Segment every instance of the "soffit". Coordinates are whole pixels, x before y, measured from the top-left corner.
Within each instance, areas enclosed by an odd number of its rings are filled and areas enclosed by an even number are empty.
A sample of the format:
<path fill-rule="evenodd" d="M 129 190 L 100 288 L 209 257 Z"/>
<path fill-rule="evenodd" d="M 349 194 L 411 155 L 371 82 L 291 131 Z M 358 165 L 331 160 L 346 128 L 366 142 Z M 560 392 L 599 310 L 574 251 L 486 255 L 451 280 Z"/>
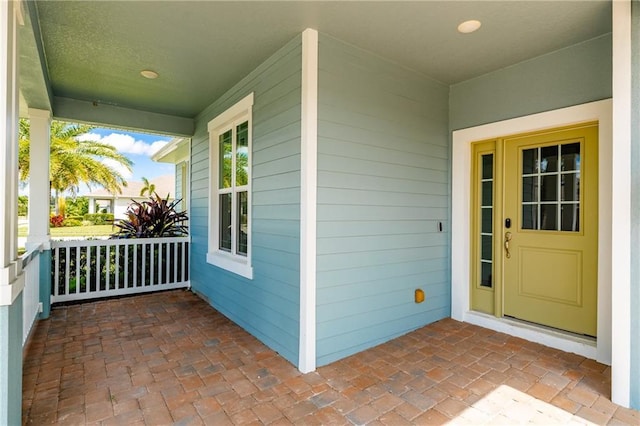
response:
<path fill-rule="evenodd" d="M 447 85 L 453 84 L 556 50 L 611 32 L 611 3 L 607 1 L 524 1 L 327 2 L 107 1 L 38 1 L 36 10 L 48 78 L 54 96 L 107 104 L 182 117 L 193 117 L 283 45 L 307 28 L 313 28 L 412 69 Z M 479 19 L 484 24 L 477 33 L 465 35 L 456 32 L 457 24 L 466 19 Z M 142 69 L 153 69 L 161 75 L 157 80 L 147 80 L 138 75 Z"/>

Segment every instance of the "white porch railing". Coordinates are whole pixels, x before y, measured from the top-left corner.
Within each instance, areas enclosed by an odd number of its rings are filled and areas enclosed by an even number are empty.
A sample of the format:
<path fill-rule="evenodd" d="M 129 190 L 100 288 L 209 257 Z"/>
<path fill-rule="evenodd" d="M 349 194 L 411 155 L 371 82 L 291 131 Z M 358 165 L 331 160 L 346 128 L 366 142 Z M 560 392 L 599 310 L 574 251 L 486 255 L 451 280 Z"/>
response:
<path fill-rule="evenodd" d="M 25 276 L 25 286 L 23 292 L 23 337 L 22 344 L 25 345 L 32 327 L 35 322 L 40 311 L 39 287 L 40 285 L 40 246 L 21 256 L 22 262 L 23 272 Z"/>
<path fill-rule="evenodd" d="M 51 303 L 108 297 L 169 289 L 189 287 L 188 266 L 188 251 L 189 237 L 172 238 L 88 240 L 60 241 L 52 241 L 52 284 Z"/>

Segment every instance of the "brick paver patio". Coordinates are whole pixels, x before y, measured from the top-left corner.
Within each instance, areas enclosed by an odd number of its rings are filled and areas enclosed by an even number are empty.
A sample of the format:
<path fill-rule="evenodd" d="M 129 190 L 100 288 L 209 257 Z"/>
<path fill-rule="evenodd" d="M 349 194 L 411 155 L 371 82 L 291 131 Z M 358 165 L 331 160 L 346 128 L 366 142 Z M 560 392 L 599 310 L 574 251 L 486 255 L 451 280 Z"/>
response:
<path fill-rule="evenodd" d="M 610 401 L 610 368 L 594 361 L 450 319 L 443 320 L 305 375 L 189 291 L 175 291 L 55 308 L 49 320 L 39 322 L 25 356 L 23 392 L 23 423 L 32 424 L 164 425 L 169 424 L 387 424 L 561 424 L 640 424 L 640 413 L 617 406 Z"/>

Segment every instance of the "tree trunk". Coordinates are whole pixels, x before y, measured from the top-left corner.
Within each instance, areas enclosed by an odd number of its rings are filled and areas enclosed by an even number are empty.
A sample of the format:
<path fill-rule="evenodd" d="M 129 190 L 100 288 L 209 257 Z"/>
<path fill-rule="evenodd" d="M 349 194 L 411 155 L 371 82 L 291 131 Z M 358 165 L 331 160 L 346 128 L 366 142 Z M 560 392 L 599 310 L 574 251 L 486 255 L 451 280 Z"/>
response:
<path fill-rule="evenodd" d="M 58 190 L 59 189 L 55 189 L 55 214 L 58 215 L 65 216 L 66 204 L 66 200 L 63 193 L 61 197 L 61 195 Z"/>

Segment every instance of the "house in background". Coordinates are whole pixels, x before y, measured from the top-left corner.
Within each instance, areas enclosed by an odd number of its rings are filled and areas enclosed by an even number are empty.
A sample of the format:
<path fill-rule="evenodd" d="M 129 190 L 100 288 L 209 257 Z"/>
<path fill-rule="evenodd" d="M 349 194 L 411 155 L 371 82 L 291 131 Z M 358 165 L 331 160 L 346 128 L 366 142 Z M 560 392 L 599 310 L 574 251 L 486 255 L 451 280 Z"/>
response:
<path fill-rule="evenodd" d="M 123 219 L 129 206 L 132 201 L 141 201 L 148 200 L 149 196 L 148 191 L 141 197 L 140 192 L 144 187 L 144 183 L 139 181 L 128 181 L 127 186 L 122 188 L 122 194 L 113 194 L 102 188 L 89 192 L 86 196 L 89 200 L 89 213 L 113 213 L 115 219 Z M 169 174 L 156 177 L 149 180 L 151 184 L 155 185 L 155 192 L 163 198 L 169 197 L 170 200 L 175 199 L 175 183 L 176 179 L 173 174 Z"/>
<path fill-rule="evenodd" d="M 175 186 L 173 194 L 175 194 L 174 198 L 182 200 L 178 208 L 182 211 L 188 211 L 189 205 L 189 182 L 190 170 L 189 166 L 190 162 L 190 139 L 186 138 L 175 138 L 153 155 L 151 159 L 157 162 L 175 164 Z"/>
<path fill-rule="evenodd" d="M 31 117 L 32 142 L 46 151 L 50 117 L 172 134 L 188 140 L 191 286 L 210 304 L 306 372 L 449 316 L 593 358 L 612 366 L 612 400 L 618 404 L 640 408 L 640 311 L 631 308 L 640 304 L 640 248 L 637 172 L 640 168 L 637 120 L 640 102 L 637 33 L 640 29 L 638 3 L 624 0 L 571 2 L 349 2 L 342 3 L 280 2 L 53 2 L 3 3 L 0 28 L 6 28 L 2 72 L 21 76 L 2 89 L 7 123 L 17 122 L 19 113 Z M 0 342 L 10 350 L 0 352 L 0 404 L 11 421 L 21 405 L 8 390 L 19 381 L 21 354 L 13 319 L 20 315 L 20 269 L 15 267 L 14 222 L 4 219 L 0 247 L 5 270 L 0 288 Z M 48 231 L 30 205 L 30 243 L 47 245 Z M 470 17 L 483 22 L 479 30 L 466 35 L 455 28 Z M 46 177 L 32 176 L 31 191 L 48 190 Z M 11 127 L 3 134 L 9 154 L 18 145 Z M 16 167 L 7 154 L 0 163 L 9 177 Z M 1 199 L 0 217 L 11 217 L 11 202 Z M 4 193 L 13 194 L 18 180 L 6 179 Z M 138 74 L 152 67 L 157 79 L 147 81 Z M 424 291 L 425 301 L 417 304 L 416 289 Z M 86 53 L 87 61 L 79 65 L 76 52 Z M 46 157 L 31 157 L 46 169 Z"/>

